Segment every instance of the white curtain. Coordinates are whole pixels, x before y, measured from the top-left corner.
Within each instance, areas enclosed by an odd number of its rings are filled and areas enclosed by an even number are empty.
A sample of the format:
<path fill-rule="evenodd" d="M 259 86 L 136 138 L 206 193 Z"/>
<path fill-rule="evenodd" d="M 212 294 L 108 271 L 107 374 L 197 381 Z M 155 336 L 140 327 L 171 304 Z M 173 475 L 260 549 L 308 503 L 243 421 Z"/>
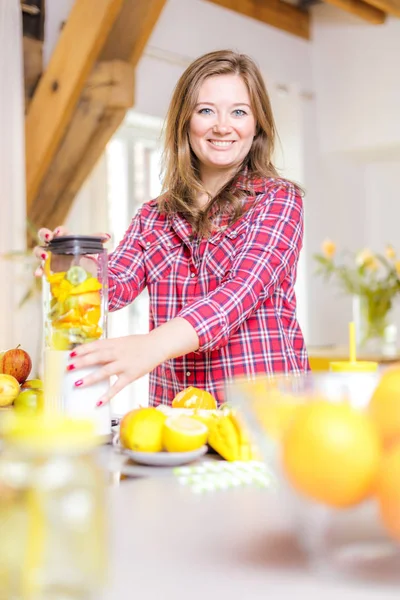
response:
<path fill-rule="evenodd" d="M 0 255 L 13 250 L 23 250 L 25 246 L 26 217 L 25 198 L 24 118 L 23 67 L 22 38 L 22 20 L 20 0 L 0 0 L 0 7 Z M 24 332 L 28 333 L 24 313 L 19 311 L 18 304 L 26 289 L 27 280 L 23 281 L 23 270 L 21 264 L 10 262 L 0 258 L 0 350 L 14 346 L 20 343 L 30 349 L 30 343 L 24 341 Z"/>

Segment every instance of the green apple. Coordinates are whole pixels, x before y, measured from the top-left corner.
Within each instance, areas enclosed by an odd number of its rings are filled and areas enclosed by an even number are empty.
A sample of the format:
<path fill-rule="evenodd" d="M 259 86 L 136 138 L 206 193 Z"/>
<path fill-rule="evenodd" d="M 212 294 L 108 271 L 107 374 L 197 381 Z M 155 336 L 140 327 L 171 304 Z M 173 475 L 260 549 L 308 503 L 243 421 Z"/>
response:
<path fill-rule="evenodd" d="M 43 384 L 42 380 L 38 379 L 30 379 L 32 380 L 27 380 L 21 385 L 21 389 L 25 389 L 29 388 L 30 389 L 43 390 Z"/>
<path fill-rule="evenodd" d="M 33 389 L 28 388 L 23 390 L 22 390 L 14 401 L 14 406 L 16 410 L 21 411 L 35 411 L 43 405 L 43 390 Z"/>

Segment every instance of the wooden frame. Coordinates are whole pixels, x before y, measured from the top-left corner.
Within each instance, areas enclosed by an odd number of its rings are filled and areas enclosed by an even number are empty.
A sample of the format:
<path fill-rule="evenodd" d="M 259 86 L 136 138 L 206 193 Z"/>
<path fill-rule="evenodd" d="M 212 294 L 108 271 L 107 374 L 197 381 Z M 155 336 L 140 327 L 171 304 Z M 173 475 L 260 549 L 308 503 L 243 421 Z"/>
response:
<path fill-rule="evenodd" d="M 55 151 L 66 129 L 86 80 L 121 8 L 122 0 L 76 0 L 66 24 L 61 33 L 60 38 L 47 69 L 41 78 L 28 110 L 26 118 L 26 172 L 27 204 L 28 210 L 33 201 L 44 176 L 50 165 Z"/>
<path fill-rule="evenodd" d="M 309 13 L 285 2 L 280 0 L 206 0 L 227 9 L 232 10 L 248 17 L 255 19 L 299 37 L 310 40 L 310 17 Z"/>

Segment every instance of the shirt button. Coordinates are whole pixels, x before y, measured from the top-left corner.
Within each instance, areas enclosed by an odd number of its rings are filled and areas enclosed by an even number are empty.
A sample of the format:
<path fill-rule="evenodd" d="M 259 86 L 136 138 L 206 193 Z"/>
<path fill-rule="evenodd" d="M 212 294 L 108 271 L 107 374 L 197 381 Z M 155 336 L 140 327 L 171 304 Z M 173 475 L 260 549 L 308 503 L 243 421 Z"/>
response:
<path fill-rule="evenodd" d="M 191 278 L 195 277 L 195 273 L 193 271 L 190 276 Z"/>
<path fill-rule="evenodd" d="M 146 247 L 149 247 L 151 245 L 150 242 L 147 242 L 146 245 Z"/>
<path fill-rule="evenodd" d="M 189 371 L 188 372 L 187 370 L 186 375 L 188 378 L 191 374 L 191 372 Z"/>

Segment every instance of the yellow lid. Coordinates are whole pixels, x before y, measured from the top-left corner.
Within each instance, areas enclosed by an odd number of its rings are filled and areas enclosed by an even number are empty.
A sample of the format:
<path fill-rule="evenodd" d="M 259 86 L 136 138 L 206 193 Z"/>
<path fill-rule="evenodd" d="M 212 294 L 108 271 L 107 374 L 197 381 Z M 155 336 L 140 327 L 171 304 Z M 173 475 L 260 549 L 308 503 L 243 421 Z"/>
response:
<path fill-rule="evenodd" d="M 373 361 L 357 361 L 342 361 L 330 362 L 329 365 L 330 371 L 335 372 L 376 372 L 378 368 L 378 363 Z"/>
<path fill-rule="evenodd" d="M 373 361 L 359 361 L 356 357 L 356 340 L 355 323 L 350 321 L 349 326 L 349 349 L 350 361 L 335 361 L 329 363 L 329 368 L 331 372 L 352 372 L 356 373 L 376 372 L 378 368 L 378 363 Z"/>
<path fill-rule="evenodd" d="M 97 442 L 94 425 L 90 420 L 74 419 L 62 415 L 13 413 L 4 418 L 1 424 L 1 433 L 3 440 L 17 447 L 38 451 L 81 451 L 89 449 L 95 446 Z"/>

